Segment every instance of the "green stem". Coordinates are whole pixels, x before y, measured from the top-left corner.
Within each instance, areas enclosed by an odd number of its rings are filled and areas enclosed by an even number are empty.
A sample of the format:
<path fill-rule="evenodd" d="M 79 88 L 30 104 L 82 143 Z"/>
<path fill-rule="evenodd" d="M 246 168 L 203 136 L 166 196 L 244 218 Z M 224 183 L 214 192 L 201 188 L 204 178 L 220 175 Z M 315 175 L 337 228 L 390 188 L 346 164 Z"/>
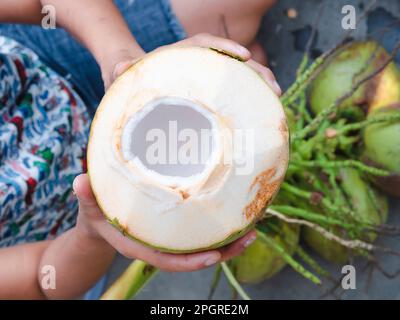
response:
<path fill-rule="evenodd" d="M 237 291 L 242 298 L 242 299 L 247 300 L 251 300 L 250 298 L 240 285 L 234 276 L 230 269 L 226 263 L 227 262 L 223 262 L 222 261 L 221 266 L 226 276 L 228 281 L 233 288 Z"/>
<path fill-rule="evenodd" d="M 313 193 L 308 191 L 303 190 L 293 186 L 286 182 L 282 182 L 281 189 L 285 190 L 305 199 L 307 199 L 311 202 L 313 195 Z M 330 201 L 323 196 L 322 197 L 319 203 L 325 208 L 331 212 L 336 214 L 347 213 L 352 215 L 350 216 L 354 216 L 353 212 L 347 208 L 341 208 L 335 205 Z"/>
<path fill-rule="evenodd" d="M 372 124 L 383 122 L 394 122 L 400 120 L 400 113 L 388 115 L 387 114 L 383 115 L 374 116 L 368 119 L 358 122 L 343 125 L 337 128 L 333 128 L 336 130 L 336 136 L 330 139 L 335 139 L 346 134 L 352 131 L 360 130 Z M 317 134 L 309 140 L 312 145 L 314 145 L 322 141 L 329 139 L 326 137 L 324 132 Z"/>
<path fill-rule="evenodd" d="M 331 279 L 332 278 L 331 274 L 319 265 L 317 261 L 316 261 L 300 246 L 299 245 L 296 249 L 296 252 L 303 261 L 312 268 L 315 272 L 321 276 Z"/>
<path fill-rule="evenodd" d="M 297 116 L 298 118 L 296 124 L 296 130 L 299 130 L 303 128 L 305 121 L 310 121 L 311 118 L 306 108 L 306 96 L 305 91 L 303 91 L 299 94 L 299 98 L 297 104 L 294 105 L 295 109 L 297 112 Z M 302 60 L 296 72 L 296 74 L 297 78 L 301 76 L 304 71 L 306 70 L 309 60 L 307 53 L 306 52 L 303 56 Z"/>
<path fill-rule="evenodd" d="M 304 219 L 305 220 L 314 222 L 320 224 L 324 224 L 338 226 L 342 227 L 346 229 L 352 229 L 361 227 L 356 225 L 347 223 L 338 219 L 313 212 L 300 208 L 296 208 L 291 206 L 283 205 L 272 205 L 271 208 L 284 214 L 290 216 Z"/>
<path fill-rule="evenodd" d="M 262 232 L 258 230 L 257 231 L 258 237 L 265 243 L 274 249 L 295 271 L 299 273 L 304 277 L 308 279 L 314 283 L 315 284 L 321 284 L 321 283 L 320 279 L 313 274 L 307 270 L 299 263 L 289 254 L 285 251 L 283 247 L 268 237 Z"/>
<path fill-rule="evenodd" d="M 305 53 L 302 58 L 301 62 L 296 72 L 296 76 L 297 78 L 301 76 L 301 75 L 306 69 L 307 65 L 309 61 L 309 59 L 307 53 Z"/>
<path fill-rule="evenodd" d="M 287 106 L 294 102 L 298 97 L 306 88 L 311 79 L 314 75 L 317 70 L 325 61 L 328 56 L 331 52 L 323 54 L 319 57 L 308 67 L 306 71 L 301 74 L 296 80 L 287 90 L 281 97 L 281 101 L 283 105 Z"/>
<path fill-rule="evenodd" d="M 383 122 L 390 122 L 399 121 L 400 119 L 400 112 L 399 114 L 395 113 L 397 114 L 376 116 L 370 118 L 363 121 L 358 122 L 345 125 L 337 130 L 336 135 L 341 135 L 346 134 L 349 132 L 362 129 L 369 125 L 376 123 Z"/>
<path fill-rule="evenodd" d="M 360 161 L 354 160 L 330 161 L 331 160 L 323 161 L 312 161 L 294 160 L 290 162 L 297 166 L 301 166 L 309 168 L 321 168 L 334 169 L 349 168 L 354 168 L 358 169 L 363 172 L 371 174 L 377 176 L 389 176 L 390 172 L 381 169 L 366 165 Z"/>
<path fill-rule="evenodd" d="M 337 206 L 348 206 L 347 202 L 345 201 L 345 197 L 343 191 L 339 185 L 336 180 L 337 176 L 337 174 L 334 169 L 328 168 L 324 168 L 324 170 L 328 176 L 329 178 L 330 185 L 333 192 L 334 193 L 330 192 L 328 193 L 330 201 L 333 203 Z M 326 155 L 325 155 L 321 153 L 317 155 L 317 159 L 316 160 L 320 162 L 325 162 L 329 161 Z"/>
<path fill-rule="evenodd" d="M 300 95 L 298 103 L 296 108 L 298 112 L 297 114 L 298 118 L 296 122 L 296 129 L 297 131 L 302 129 L 304 125 L 304 123 L 310 121 L 311 118 L 307 110 L 306 105 L 306 96 L 305 92 L 302 92 Z"/>
<path fill-rule="evenodd" d="M 305 127 L 301 130 L 297 132 L 295 132 L 292 136 L 292 140 L 294 141 L 302 139 L 305 137 L 317 127 L 323 120 L 327 119 L 329 115 L 330 115 L 336 110 L 338 105 L 336 101 L 333 103 L 328 107 L 323 110 Z"/>
<path fill-rule="evenodd" d="M 221 264 L 217 264 L 219 265 L 216 265 L 214 274 L 211 285 L 210 290 L 208 297 L 208 300 L 211 300 L 219 283 L 222 271 L 222 267 Z"/>
<path fill-rule="evenodd" d="M 131 299 L 138 294 L 143 287 L 158 273 L 158 269 L 150 265 L 143 261 L 139 260 L 136 260 L 130 264 L 130 265 L 124 272 L 101 297 L 101 300 L 127 300 Z"/>

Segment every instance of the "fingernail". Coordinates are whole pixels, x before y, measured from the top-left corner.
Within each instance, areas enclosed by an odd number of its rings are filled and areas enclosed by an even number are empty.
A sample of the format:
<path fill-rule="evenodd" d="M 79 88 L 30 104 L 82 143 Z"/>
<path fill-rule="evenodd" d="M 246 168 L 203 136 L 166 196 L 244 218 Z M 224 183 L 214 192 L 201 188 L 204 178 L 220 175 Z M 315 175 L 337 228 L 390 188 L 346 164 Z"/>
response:
<path fill-rule="evenodd" d="M 206 266 L 210 266 L 213 265 L 218 262 L 221 257 L 220 254 L 215 254 L 211 256 L 204 262 L 205 267 Z"/>
<path fill-rule="evenodd" d="M 239 45 L 240 49 L 242 53 L 246 53 L 247 54 L 251 52 L 245 47 L 241 45 Z"/>
<path fill-rule="evenodd" d="M 251 56 L 251 53 L 246 47 L 240 46 L 241 50 L 240 48 L 241 56 L 243 57 L 247 57 Z"/>
<path fill-rule="evenodd" d="M 273 82 L 273 84 L 274 86 L 277 91 L 281 93 L 282 91 L 279 85 L 276 80 Z"/>
<path fill-rule="evenodd" d="M 75 193 L 76 185 L 76 179 L 74 179 L 72 186 L 72 193 L 75 197 L 76 195 L 76 191 Z"/>
<path fill-rule="evenodd" d="M 248 238 L 244 244 L 244 247 L 248 247 L 249 246 L 255 241 L 257 236 L 256 235 L 252 235 L 249 239 Z"/>

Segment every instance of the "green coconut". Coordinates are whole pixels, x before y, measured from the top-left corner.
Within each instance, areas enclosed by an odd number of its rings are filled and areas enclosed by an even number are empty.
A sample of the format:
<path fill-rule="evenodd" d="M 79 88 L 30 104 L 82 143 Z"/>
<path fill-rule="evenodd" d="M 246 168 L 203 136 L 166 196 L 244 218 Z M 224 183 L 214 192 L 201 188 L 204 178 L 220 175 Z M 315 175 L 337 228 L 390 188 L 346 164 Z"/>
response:
<path fill-rule="evenodd" d="M 286 264 L 285 260 L 270 246 L 258 238 L 240 255 L 229 262 L 236 277 L 240 282 L 247 283 L 259 283 L 271 277 L 279 272 Z M 298 226 L 288 224 L 274 217 L 267 220 L 265 225 L 268 231 L 267 235 L 274 241 L 285 249 L 287 253 L 293 255 L 298 244 L 300 230 Z"/>
<path fill-rule="evenodd" d="M 388 202 L 386 196 L 381 193 L 368 183 L 356 169 L 340 169 L 341 186 L 355 214 L 358 218 L 366 220 L 373 224 L 378 225 L 386 222 L 388 211 Z M 313 229 L 306 227 L 303 231 L 302 235 L 306 243 L 319 254 L 328 261 L 341 264 L 347 262 L 350 254 L 351 253 L 349 249 L 334 241 L 328 239 Z M 339 236 L 346 237 L 345 231 L 337 227 L 322 226 L 327 230 Z M 368 232 L 360 236 L 365 241 L 371 242 L 375 240 L 377 236 L 375 233 Z"/>
<path fill-rule="evenodd" d="M 371 165 L 385 169 L 391 172 L 391 175 L 386 177 L 373 177 L 372 180 L 384 191 L 395 196 L 400 197 L 400 121 L 395 122 L 370 124 L 365 130 L 363 134 L 363 138 L 365 150 L 363 156 L 363 160 L 367 163 Z M 385 115 L 400 114 L 400 103 L 384 108 L 380 108 L 369 114 L 369 117 L 380 115 Z"/>
<path fill-rule="evenodd" d="M 323 68 L 312 84 L 310 90 L 310 105 L 313 112 L 317 114 L 348 92 L 354 83 L 372 73 L 381 66 L 390 57 L 386 50 L 374 41 L 365 41 L 363 42 L 354 42 L 348 46 L 344 46 Z M 360 119 L 367 113 L 384 106 L 387 106 L 400 101 L 400 72 L 396 65 L 392 62 L 380 73 L 359 87 L 354 94 L 340 105 L 340 112 L 342 116 L 347 116 L 351 118 Z"/>

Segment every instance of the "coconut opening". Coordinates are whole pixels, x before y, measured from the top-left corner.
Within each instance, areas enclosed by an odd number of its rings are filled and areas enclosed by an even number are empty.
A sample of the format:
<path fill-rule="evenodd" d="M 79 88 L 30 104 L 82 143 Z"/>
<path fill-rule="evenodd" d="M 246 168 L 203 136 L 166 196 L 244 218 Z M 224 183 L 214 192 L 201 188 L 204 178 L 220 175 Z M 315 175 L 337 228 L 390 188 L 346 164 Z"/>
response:
<path fill-rule="evenodd" d="M 217 136 L 218 138 L 217 121 L 215 115 L 203 106 L 190 100 L 172 97 L 165 97 L 151 102 L 146 105 L 129 119 L 123 130 L 121 145 L 124 159 L 131 162 L 145 174 L 163 184 L 178 186 L 190 184 L 203 177 L 213 165 L 217 153 L 218 145 Z"/>

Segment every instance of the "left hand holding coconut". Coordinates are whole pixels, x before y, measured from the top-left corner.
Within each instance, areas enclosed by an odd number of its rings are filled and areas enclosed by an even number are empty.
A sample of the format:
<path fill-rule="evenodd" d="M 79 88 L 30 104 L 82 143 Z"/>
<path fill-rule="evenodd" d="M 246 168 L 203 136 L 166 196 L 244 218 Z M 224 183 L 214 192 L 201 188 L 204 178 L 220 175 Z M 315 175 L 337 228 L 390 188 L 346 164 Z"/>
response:
<path fill-rule="evenodd" d="M 208 267 L 216 263 L 228 260 L 238 255 L 256 239 L 256 235 L 255 231 L 251 231 L 238 240 L 223 248 L 199 253 L 185 254 L 179 254 L 163 253 L 132 240 L 126 237 L 106 221 L 93 195 L 87 174 L 82 174 L 75 179 L 74 184 L 74 191 L 79 201 L 79 211 L 77 227 L 87 238 L 98 240 L 107 240 L 104 244 L 108 249 L 110 244 L 116 251 L 129 258 L 134 258 L 142 260 L 164 271 L 181 272 L 193 271 Z"/>

